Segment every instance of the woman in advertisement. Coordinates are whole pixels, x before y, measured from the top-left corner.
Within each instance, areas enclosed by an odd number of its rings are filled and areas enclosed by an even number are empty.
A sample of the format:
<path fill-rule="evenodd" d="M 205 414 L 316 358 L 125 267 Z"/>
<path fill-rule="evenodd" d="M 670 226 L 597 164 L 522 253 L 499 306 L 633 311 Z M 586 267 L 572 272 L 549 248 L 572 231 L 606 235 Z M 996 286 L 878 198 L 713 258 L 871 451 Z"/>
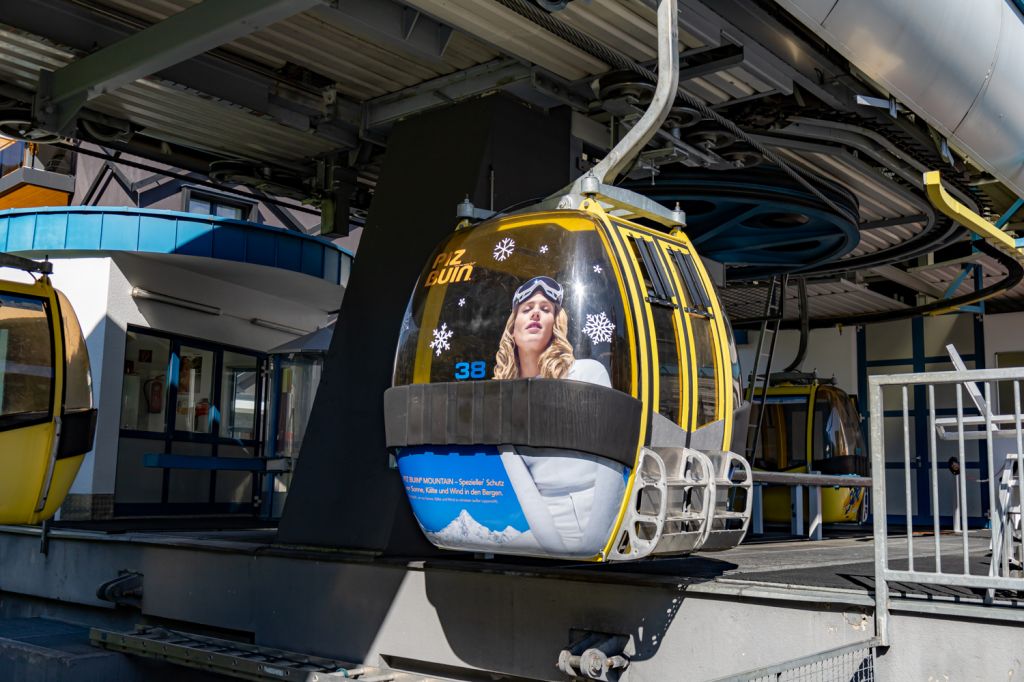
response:
<path fill-rule="evenodd" d="M 555 554 L 583 556 L 595 554 L 600 551 L 617 516 L 625 485 L 624 468 L 614 462 L 592 455 L 546 448 L 510 446 L 502 452 L 501 458 L 534 537 L 542 547 Z M 527 281 L 514 292 L 511 312 L 500 341 L 495 362 L 494 379 L 547 378 L 576 380 L 611 387 L 608 370 L 597 360 L 575 358 L 574 349 L 567 339 L 569 320 L 563 305 L 564 291 L 560 283 L 550 277 L 540 276 Z"/>
<path fill-rule="evenodd" d="M 519 287 L 513 296 L 511 313 L 505 326 L 496 356 L 494 379 L 534 378 L 567 378 L 612 387 L 608 373 L 602 364 L 594 360 L 574 358 L 574 348 L 567 339 L 568 327 L 568 316 L 562 305 L 564 290 L 560 283 L 549 277 L 542 276 L 532 278 Z"/>

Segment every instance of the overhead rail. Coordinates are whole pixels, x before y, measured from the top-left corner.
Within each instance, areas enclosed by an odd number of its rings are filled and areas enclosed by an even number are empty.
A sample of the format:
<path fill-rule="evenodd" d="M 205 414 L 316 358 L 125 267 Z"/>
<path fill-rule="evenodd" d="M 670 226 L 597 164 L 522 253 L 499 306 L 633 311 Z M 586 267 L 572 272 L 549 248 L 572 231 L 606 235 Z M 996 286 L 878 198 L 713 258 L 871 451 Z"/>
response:
<path fill-rule="evenodd" d="M 927 171 L 923 176 L 925 188 L 929 199 L 936 208 L 953 220 L 968 229 L 1005 254 L 1014 258 L 1020 263 L 1024 263 L 1024 253 L 1020 248 L 1021 244 L 1013 236 L 982 217 L 961 203 L 949 194 L 941 184 L 941 175 L 939 171 Z"/>

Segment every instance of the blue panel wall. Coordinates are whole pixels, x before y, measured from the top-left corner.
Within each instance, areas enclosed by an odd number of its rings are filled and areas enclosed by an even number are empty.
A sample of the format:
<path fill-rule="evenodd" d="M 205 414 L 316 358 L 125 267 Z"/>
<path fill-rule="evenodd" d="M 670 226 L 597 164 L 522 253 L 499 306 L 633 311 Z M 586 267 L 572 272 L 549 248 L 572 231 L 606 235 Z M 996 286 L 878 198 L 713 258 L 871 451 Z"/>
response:
<path fill-rule="evenodd" d="M 0 211 L 0 250 L 14 252 L 47 253 L 65 250 L 86 251 L 125 251 L 199 256 L 281 268 L 338 283 L 345 268 L 342 261 L 353 256 L 326 240 L 299 233 L 231 219 L 169 211 L 122 208 L 90 207 L 41 208 Z"/>

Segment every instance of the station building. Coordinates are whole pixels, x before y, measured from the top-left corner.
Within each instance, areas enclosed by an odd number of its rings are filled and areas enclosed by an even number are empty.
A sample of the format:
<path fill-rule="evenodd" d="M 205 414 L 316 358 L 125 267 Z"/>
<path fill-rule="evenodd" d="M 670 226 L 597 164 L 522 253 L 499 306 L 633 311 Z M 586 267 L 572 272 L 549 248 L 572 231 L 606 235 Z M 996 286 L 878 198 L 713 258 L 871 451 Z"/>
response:
<path fill-rule="evenodd" d="M 95 446 L 87 457 L 58 518 L 65 521 L 94 521 L 134 517 L 233 515 L 242 519 L 267 518 L 281 510 L 289 476 L 286 469 L 277 474 L 250 467 L 269 458 L 289 462 L 296 456 L 318 375 L 294 341 L 329 327 L 340 306 L 351 267 L 352 251 L 319 235 L 319 214 L 298 203 L 187 177 L 185 172 L 127 157 L 122 164 L 96 144 L 67 148 L 6 140 L 0 182 L 0 251 L 54 262 L 53 284 L 65 291 L 85 331 L 93 370 L 93 393 L 99 416 Z M 228 458 L 249 460 L 250 469 L 217 470 Z M 294 352 L 272 358 L 272 350 L 289 344 Z M 357 236 L 337 241 L 356 242 Z"/>

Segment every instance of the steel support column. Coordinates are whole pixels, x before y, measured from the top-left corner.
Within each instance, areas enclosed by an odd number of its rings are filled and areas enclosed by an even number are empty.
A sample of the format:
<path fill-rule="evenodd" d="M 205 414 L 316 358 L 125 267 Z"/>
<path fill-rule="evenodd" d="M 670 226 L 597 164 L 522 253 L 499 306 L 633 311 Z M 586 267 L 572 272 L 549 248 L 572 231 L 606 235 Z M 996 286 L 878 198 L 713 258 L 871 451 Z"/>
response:
<path fill-rule="evenodd" d="M 414 519 L 397 470 L 390 469 L 384 434 L 383 395 L 391 380 L 402 317 L 424 261 L 456 225 L 455 207 L 467 194 L 476 205 L 501 207 L 545 194 L 570 182 L 570 115 L 565 109 L 543 114 L 510 97 L 497 94 L 411 117 L 395 123 L 359 250 L 339 316 L 280 526 L 278 540 L 285 544 L 342 547 L 407 556 L 429 556 L 440 552 L 428 544 Z M 379 319 L 383 323 L 368 326 L 366 321 Z M 443 172 L 438 171 L 438 159 L 443 160 Z"/>

